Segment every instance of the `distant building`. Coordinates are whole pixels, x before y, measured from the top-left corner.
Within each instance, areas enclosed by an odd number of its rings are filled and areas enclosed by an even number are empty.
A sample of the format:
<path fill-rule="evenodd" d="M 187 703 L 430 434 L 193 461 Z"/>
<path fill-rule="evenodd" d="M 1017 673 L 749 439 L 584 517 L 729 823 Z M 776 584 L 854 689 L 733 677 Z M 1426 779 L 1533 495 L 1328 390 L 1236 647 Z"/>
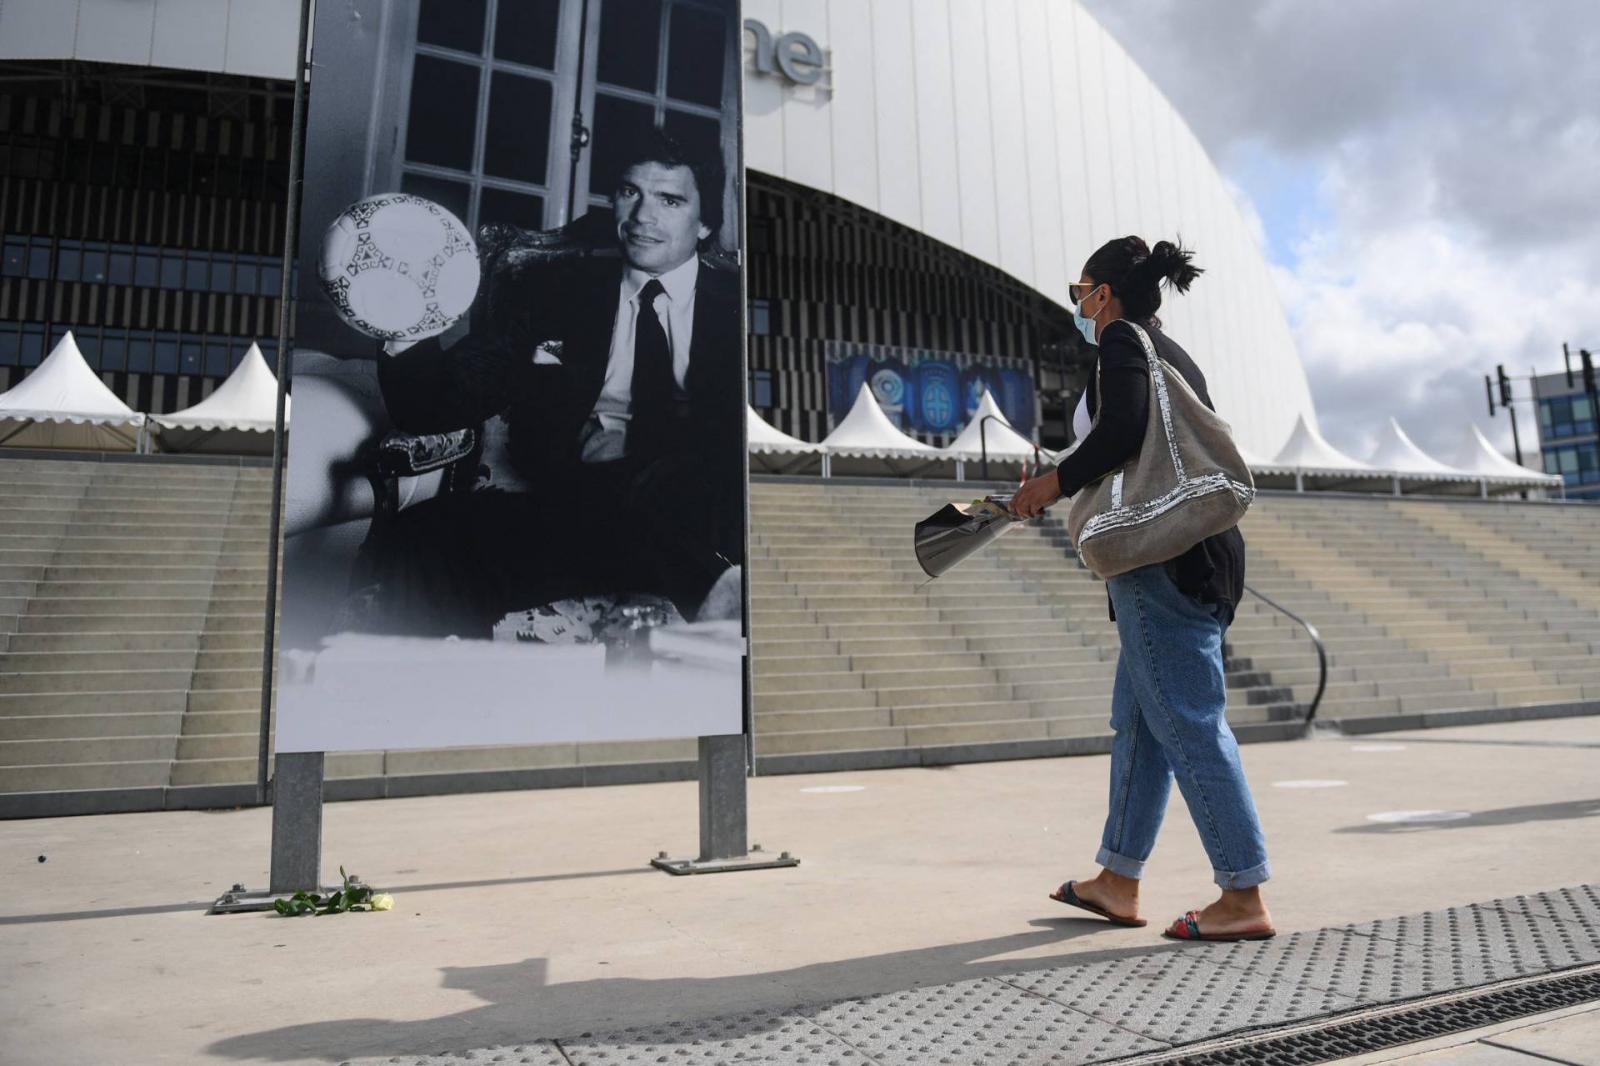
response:
<path fill-rule="evenodd" d="M 1533 389 L 1538 411 L 1538 421 L 1544 472 L 1564 477 L 1567 497 L 1573 499 L 1600 499 L 1600 438 L 1597 434 L 1596 413 L 1579 375 L 1575 371 L 1570 385 L 1565 372 L 1533 377 Z"/>

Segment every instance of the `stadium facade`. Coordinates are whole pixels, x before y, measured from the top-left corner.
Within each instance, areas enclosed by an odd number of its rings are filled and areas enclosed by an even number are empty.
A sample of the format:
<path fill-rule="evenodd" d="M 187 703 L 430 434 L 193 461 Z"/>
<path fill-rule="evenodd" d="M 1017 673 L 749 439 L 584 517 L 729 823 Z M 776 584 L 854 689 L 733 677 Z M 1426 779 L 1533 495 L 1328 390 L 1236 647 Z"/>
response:
<path fill-rule="evenodd" d="M 1310 393 L 1266 266 L 1236 201 L 1181 118 L 1121 48 L 1075 3 L 981 0 L 746 0 L 742 61 L 745 81 L 751 402 L 776 427 L 815 441 L 843 414 L 865 363 L 881 403 L 930 444 L 948 442 L 987 385 L 1019 428 L 1050 446 L 1065 443 L 1066 408 L 1089 362 L 1063 306 L 1065 289 L 1092 248 L 1115 235 L 1184 236 L 1209 272 L 1190 296 L 1170 301 L 1163 317 L 1206 367 L 1214 395 L 1247 451 L 1273 455 L 1302 415 L 1315 424 Z M 0 219 L 5 255 L 0 287 L 0 389 L 15 383 L 68 327 L 107 383 L 137 409 L 159 414 L 206 396 L 255 339 L 273 357 L 298 0 L 25 0 L 0 6 L 0 56 L 10 72 L 0 99 Z M 626 17 L 600 0 L 561 0 L 500 11 L 496 0 L 350 0 L 349 13 L 371 30 L 368 63 L 317 72 L 312 93 L 363 81 L 375 100 L 369 140 L 352 153 L 377 188 L 393 181 L 448 204 L 473 225 L 501 219 L 555 227 L 604 199 L 588 175 L 603 173 L 606 132 L 650 121 L 689 137 L 718 114 L 696 74 L 665 61 L 673 21 L 703 17 L 693 0 L 631 0 Z M 629 34 L 634 63 L 608 68 L 562 49 L 539 55 L 512 42 L 585 18 L 598 35 Z M 473 96 L 481 119 L 475 137 L 438 128 L 429 99 Z M 496 170 L 485 151 L 509 113 L 509 101 L 532 147 Z"/>

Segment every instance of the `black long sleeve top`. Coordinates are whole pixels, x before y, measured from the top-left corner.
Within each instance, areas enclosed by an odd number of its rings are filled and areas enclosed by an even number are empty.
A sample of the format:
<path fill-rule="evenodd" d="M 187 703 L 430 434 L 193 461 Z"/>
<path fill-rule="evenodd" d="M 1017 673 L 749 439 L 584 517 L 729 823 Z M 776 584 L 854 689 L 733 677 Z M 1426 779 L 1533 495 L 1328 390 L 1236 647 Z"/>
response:
<path fill-rule="evenodd" d="M 1150 391 L 1149 369 L 1144 349 L 1130 323 L 1119 320 L 1105 327 L 1099 339 L 1099 366 L 1088 382 L 1088 411 L 1094 420 L 1092 429 L 1056 467 L 1061 495 L 1069 497 L 1123 466 L 1138 453 L 1146 432 Z M 1202 603 L 1226 603 L 1230 619 L 1242 597 L 1245 570 L 1244 539 L 1236 527 L 1204 539 L 1165 565 L 1181 591 Z M 1161 359 L 1181 373 L 1203 403 L 1215 410 L 1202 372 L 1187 353 L 1159 329 L 1148 325 L 1144 326 Z"/>

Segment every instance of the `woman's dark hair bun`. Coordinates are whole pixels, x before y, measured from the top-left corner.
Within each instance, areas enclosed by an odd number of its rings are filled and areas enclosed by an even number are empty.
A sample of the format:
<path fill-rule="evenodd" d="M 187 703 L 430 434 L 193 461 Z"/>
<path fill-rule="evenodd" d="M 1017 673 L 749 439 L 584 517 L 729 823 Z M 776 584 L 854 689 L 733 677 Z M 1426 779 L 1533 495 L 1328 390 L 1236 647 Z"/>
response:
<path fill-rule="evenodd" d="M 1177 242 L 1160 240 L 1151 249 L 1141 237 L 1131 235 L 1107 242 L 1091 256 L 1085 267 L 1085 274 L 1097 281 L 1107 282 L 1122 303 L 1125 315 L 1131 320 L 1160 325 L 1156 314 L 1161 304 L 1160 282 L 1164 281 L 1180 292 L 1186 292 L 1203 270 L 1193 265 L 1193 251 L 1182 247 L 1180 238 Z"/>
<path fill-rule="evenodd" d="M 1157 242 L 1150 252 L 1142 267 L 1153 282 L 1164 279 L 1180 293 L 1185 292 L 1204 270 L 1193 265 L 1193 252 L 1176 243 L 1163 240 Z"/>

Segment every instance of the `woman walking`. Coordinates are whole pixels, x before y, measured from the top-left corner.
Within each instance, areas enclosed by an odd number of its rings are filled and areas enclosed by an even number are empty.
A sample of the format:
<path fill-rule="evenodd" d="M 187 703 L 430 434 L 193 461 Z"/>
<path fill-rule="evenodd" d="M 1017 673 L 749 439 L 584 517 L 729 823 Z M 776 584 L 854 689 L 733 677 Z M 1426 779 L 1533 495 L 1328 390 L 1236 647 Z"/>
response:
<path fill-rule="evenodd" d="M 1096 861 L 1103 869 L 1091 880 L 1064 883 L 1051 897 L 1124 926 L 1146 926 L 1139 914 L 1139 886 L 1162 821 L 1174 776 L 1205 846 L 1221 898 L 1174 921 L 1163 935 L 1180 940 L 1255 940 L 1276 935 L 1259 887 L 1270 876 L 1264 837 L 1225 711 L 1223 639 L 1244 589 L 1244 540 L 1235 527 L 1197 542 L 1178 557 L 1118 574 L 1106 582 L 1121 645 L 1113 691 L 1109 808 Z M 1163 240 L 1151 248 L 1136 235 L 1107 242 L 1088 259 L 1078 283 L 1069 287 L 1076 324 L 1089 343 L 1099 345 L 1098 366 L 1072 420 L 1078 445 L 1053 471 L 1024 483 L 1012 502 L 1015 512 L 1029 518 L 1124 466 L 1138 451 L 1145 435 L 1151 392 L 1149 363 L 1135 324 L 1143 328 L 1161 359 L 1180 374 L 1208 408 L 1212 406 L 1203 374 L 1186 352 L 1160 329 L 1161 283 L 1184 292 L 1201 272 L 1189 251 Z"/>

